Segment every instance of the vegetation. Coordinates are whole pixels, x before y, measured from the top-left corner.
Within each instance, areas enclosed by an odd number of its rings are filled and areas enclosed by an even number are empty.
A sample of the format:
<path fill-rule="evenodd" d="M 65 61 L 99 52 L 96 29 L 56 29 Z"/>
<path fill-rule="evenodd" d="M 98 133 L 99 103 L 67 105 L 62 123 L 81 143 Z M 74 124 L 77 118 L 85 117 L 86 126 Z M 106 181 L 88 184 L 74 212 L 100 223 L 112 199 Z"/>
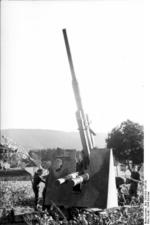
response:
<path fill-rule="evenodd" d="M 0 196 L 0 206 L 3 208 L 13 208 L 16 206 L 22 206 L 26 204 L 24 203 L 31 201 L 32 203 L 31 199 L 34 197 L 32 189 L 31 181 L 19 181 L 15 180 L 13 181 L 0 181 L 0 189 L 1 187 Z"/>
<path fill-rule="evenodd" d="M 143 208 L 141 207 L 120 207 L 122 208 L 118 208 L 108 209 L 103 211 L 97 212 L 90 212 L 86 210 L 80 209 L 82 210 L 75 209 L 71 216 L 72 218 L 69 220 L 65 219 L 61 220 L 59 220 L 59 215 L 55 213 L 55 218 L 50 215 L 46 212 L 44 212 L 40 211 L 35 214 L 29 214 L 24 217 L 27 224 L 33 225 L 31 224 L 44 225 L 42 224 L 49 225 L 62 225 L 60 224 L 67 225 L 117 225 L 143 225 Z"/>
<path fill-rule="evenodd" d="M 144 145 L 143 147 L 144 137 L 143 126 L 140 125 L 129 120 L 122 122 L 120 126 L 119 127 L 115 127 L 108 135 L 107 140 L 106 138 L 107 147 L 113 149 L 113 152 L 115 157 L 118 161 L 131 160 L 133 163 L 138 164 L 143 163 L 143 159 Z"/>

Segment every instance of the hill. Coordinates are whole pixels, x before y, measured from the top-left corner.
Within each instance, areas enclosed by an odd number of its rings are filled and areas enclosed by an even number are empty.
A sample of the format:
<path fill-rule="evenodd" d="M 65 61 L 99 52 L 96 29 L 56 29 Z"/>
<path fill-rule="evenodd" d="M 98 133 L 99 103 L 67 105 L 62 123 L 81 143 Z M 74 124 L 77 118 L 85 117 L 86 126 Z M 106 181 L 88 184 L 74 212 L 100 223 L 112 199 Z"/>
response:
<path fill-rule="evenodd" d="M 16 143 L 26 148 L 27 149 L 39 149 L 54 148 L 61 147 L 59 148 L 70 149 L 75 149 L 79 150 L 82 148 L 81 145 L 80 137 L 78 132 L 68 132 L 52 130 L 32 129 L 6 129 L 8 130 L 3 130 L 1 131 L 1 135 L 3 135 L 11 139 Z M 98 133 L 95 138 L 95 142 L 96 146 L 101 148 L 105 147 L 105 142 L 106 134 L 102 133 Z"/>

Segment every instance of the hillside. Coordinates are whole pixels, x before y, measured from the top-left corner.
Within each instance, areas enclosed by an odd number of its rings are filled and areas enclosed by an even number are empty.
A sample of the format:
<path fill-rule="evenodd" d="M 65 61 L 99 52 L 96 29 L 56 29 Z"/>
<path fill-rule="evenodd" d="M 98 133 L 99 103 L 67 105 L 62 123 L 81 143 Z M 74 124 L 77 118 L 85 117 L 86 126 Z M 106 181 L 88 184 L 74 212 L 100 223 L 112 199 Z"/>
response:
<path fill-rule="evenodd" d="M 10 129 L 6 130 L 2 130 L 0 135 L 4 135 L 10 138 L 16 143 L 20 145 L 21 145 L 27 149 L 39 149 L 54 148 L 61 147 L 59 148 L 70 149 L 75 149 L 80 150 L 81 148 L 81 144 L 80 137 L 78 132 L 68 132 L 52 130 L 29 129 L 28 129 Z M 95 142 L 96 146 L 101 148 L 105 147 L 105 142 L 106 134 L 102 133 L 98 133 L 96 137 L 95 138 Z"/>

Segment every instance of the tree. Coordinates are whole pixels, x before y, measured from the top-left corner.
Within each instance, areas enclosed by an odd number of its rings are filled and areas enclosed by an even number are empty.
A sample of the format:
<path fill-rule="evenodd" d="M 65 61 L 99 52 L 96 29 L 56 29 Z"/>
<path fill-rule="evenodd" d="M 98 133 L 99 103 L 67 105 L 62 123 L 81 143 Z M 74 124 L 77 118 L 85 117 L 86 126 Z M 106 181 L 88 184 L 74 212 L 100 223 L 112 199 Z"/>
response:
<path fill-rule="evenodd" d="M 144 148 L 143 144 L 144 140 L 144 135 L 143 126 L 140 125 L 129 120 L 122 122 L 120 126 L 119 127 L 115 127 L 108 135 L 107 140 L 106 138 L 107 147 L 113 149 L 113 151 L 115 158 L 119 161 L 131 160 L 134 162 L 132 163 L 138 164 L 143 162 L 144 154 Z"/>

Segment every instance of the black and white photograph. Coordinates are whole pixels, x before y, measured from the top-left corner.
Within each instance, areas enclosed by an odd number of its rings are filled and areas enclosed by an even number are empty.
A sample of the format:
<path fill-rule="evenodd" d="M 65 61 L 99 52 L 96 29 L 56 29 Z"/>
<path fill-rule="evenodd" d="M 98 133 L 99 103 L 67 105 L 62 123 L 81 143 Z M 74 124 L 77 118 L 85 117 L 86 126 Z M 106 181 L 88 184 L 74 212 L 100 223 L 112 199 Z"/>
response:
<path fill-rule="evenodd" d="M 144 110 L 145 98 L 145 84 L 149 83 L 144 78 L 145 52 L 144 7 L 144 0 L 122 0 L 118 1 L 98 0 L 89 1 L 85 0 L 19 0 L 1 0 L 1 100 L 0 104 L 1 110 L 0 145 L 0 224 L 5 225 L 137 225 L 150 224 L 149 207 L 150 198 L 149 191 L 148 155 L 145 150 L 145 138 L 149 140 L 145 134 L 145 114 Z"/>

